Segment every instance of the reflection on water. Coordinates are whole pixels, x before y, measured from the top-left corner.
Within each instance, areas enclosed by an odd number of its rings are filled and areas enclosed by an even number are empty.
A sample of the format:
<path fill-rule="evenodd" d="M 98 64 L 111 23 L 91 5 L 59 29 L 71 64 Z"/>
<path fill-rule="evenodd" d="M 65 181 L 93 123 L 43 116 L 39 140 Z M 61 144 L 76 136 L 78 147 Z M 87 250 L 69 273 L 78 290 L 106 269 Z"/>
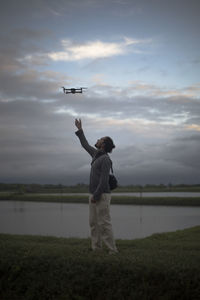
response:
<path fill-rule="evenodd" d="M 21 201 L 17 202 L 19 201 L 15 201 L 14 203 L 14 207 L 13 208 L 14 212 L 25 212 L 25 202 L 23 201 L 19 202 Z"/>
<path fill-rule="evenodd" d="M 4 233 L 22 234 L 49 235 L 63 237 L 88 237 L 90 234 L 88 222 L 89 213 L 87 204 L 57 203 L 28 202 L 20 201 L 0 201 L 0 232 Z M 174 231 L 178 229 L 182 229 L 200 224 L 200 207 L 147 206 L 143 205 L 111 205 L 111 213 L 114 232 L 116 238 L 127 239 L 131 239 L 143 237 L 159 232 Z"/>

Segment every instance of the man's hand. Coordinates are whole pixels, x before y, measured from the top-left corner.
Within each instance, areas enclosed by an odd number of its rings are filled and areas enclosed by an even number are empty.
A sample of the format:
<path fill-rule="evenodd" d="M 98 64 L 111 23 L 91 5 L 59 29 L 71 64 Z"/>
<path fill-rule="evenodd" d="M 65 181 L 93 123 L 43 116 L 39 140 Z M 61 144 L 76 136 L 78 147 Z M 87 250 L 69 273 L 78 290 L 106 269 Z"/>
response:
<path fill-rule="evenodd" d="M 92 195 L 91 199 L 91 203 L 96 203 L 96 199 L 95 201 Z"/>
<path fill-rule="evenodd" d="M 77 120 L 79 119 L 75 119 L 75 125 L 79 130 L 82 129 L 82 124 L 81 119 Z"/>

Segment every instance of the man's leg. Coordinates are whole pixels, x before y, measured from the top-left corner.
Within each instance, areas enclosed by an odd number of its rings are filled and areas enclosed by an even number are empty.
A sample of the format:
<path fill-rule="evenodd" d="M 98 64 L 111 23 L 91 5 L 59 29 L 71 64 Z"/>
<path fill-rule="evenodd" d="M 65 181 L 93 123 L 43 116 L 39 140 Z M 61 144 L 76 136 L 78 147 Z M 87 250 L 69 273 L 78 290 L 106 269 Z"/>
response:
<path fill-rule="evenodd" d="M 110 212 L 110 208 L 111 194 L 109 193 L 104 193 L 103 195 L 102 193 L 101 199 L 96 203 L 97 215 L 97 219 L 98 225 L 100 230 L 101 238 L 105 244 L 109 249 L 112 252 L 118 252 L 115 243 L 111 221 Z"/>
<path fill-rule="evenodd" d="M 102 243 L 99 228 L 97 220 L 97 218 L 96 203 L 91 203 L 91 199 L 92 195 L 90 193 L 89 200 L 89 223 L 91 231 L 91 242 L 92 250 L 102 249 Z"/>

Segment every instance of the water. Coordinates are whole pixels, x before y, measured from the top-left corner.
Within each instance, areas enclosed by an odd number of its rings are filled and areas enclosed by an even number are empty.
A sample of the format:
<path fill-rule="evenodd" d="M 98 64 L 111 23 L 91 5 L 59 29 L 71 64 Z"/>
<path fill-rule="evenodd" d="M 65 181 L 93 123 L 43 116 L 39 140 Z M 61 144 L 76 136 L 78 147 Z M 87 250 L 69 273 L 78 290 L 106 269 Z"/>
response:
<path fill-rule="evenodd" d="M 118 193 L 112 192 L 112 195 L 115 196 L 131 196 L 142 197 L 140 196 L 147 197 L 200 197 L 200 192 L 141 192 L 143 193 L 137 192 L 126 192 Z M 89 195 L 89 193 L 44 193 L 36 195 L 65 195 L 69 196 L 80 195 Z"/>
<path fill-rule="evenodd" d="M 88 204 L 56 203 L 33 202 L 17 201 L 0 201 L 0 233 L 24 234 L 41 235 L 47 235 L 61 237 L 77 237 L 86 238 L 90 236 L 90 232 L 88 222 L 89 215 Z M 162 206 L 130 205 L 111 205 L 111 212 L 114 234 L 116 238 L 125 239 L 130 239 L 146 237 L 154 233 L 173 231 L 180 229 L 188 228 L 193 226 L 200 225 L 200 207 L 184 207 Z"/>

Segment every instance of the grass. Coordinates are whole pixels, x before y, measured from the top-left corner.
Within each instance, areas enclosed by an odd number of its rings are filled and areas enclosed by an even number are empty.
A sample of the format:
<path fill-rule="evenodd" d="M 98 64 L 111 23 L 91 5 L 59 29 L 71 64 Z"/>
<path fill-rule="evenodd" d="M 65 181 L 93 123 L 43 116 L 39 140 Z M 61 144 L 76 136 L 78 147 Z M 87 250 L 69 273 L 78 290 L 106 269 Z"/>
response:
<path fill-rule="evenodd" d="M 77 192 L 81 193 L 88 192 L 88 184 L 80 183 L 72 186 L 68 185 L 56 184 L 38 184 L 31 183 L 33 184 L 5 183 L 0 183 L 0 192 L 6 191 L 18 192 L 49 193 L 70 193 L 72 192 L 77 193 Z M 160 184 L 158 185 L 146 184 L 142 186 L 140 185 L 119 185 L 115 191 L 118 192 L 200 192 L 200 184 L 191 185 L 183 184 L 174 185 L 170 183 L 168 185 Z"/>
<path fill-rule="evenodd" d="M 132 205 L 130 204 L 147 205 L 163 205 L 186 206 L 200 206 L 200 197 L 192 197 L 188 198 L 184 197 L 183 198 L 179 197 L 144 197 L 122 196 L 118 196 L 112 196 L 112 204 L 127 204 Z M 52 202 L 75 203 L 88 203 L 88 195 L 61 195 L 63 194 L 57 195 L 53 194 L 49 195 L 38 194 L 34 193 L 33 194 L 29 193 L 24 194 L 16 193 L 10 193 L 6 192 L 4 193 L 0 193 L 0 200 L 12 200 L 29 201 Z"/>
<path fill-rule="evenodd" d="M 91 252 L 89 239 L 43 237 L 0 234 L 0 299 L 25 300 L 39 299 L 66 300 L 78 300 L 82 299 L 97 300 L 153 299 L 151 300 L 164 299 L 168 300 L 175 299 L 200 299 L 200 226 L 171 233 L 155 234 L 147 238 L 135 240 L 117 240 L 117 245 L 120 252 L 116 255 L 109 255 L 105 249 L 101 252 L 95 253 Z"/>

